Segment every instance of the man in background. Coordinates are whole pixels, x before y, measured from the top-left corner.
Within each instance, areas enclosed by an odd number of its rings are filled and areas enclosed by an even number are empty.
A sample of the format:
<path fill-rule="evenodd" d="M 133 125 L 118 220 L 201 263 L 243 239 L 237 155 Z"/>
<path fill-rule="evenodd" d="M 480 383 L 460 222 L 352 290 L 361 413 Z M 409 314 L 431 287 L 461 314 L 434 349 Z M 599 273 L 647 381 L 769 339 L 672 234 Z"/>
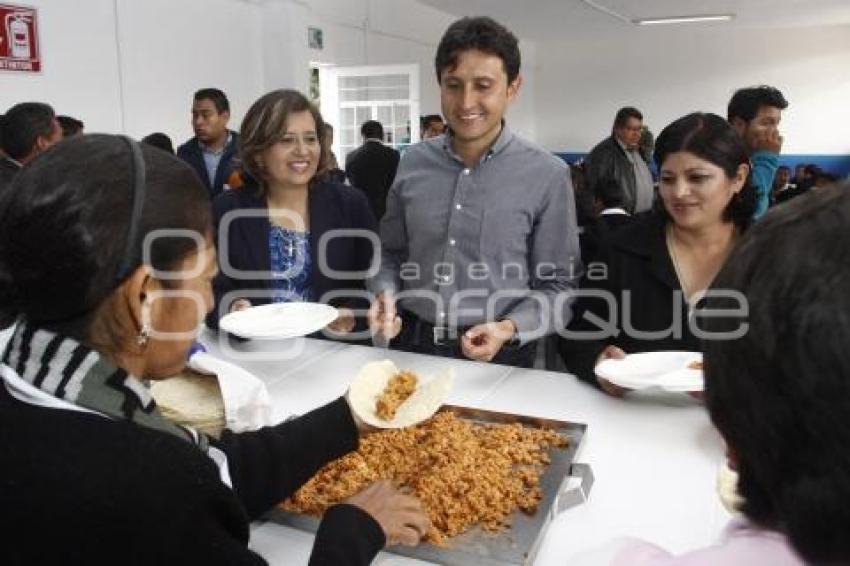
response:
<path fill-rule="evenodd" d="M 381 122 L 370 120 L 361 125 L 361 134 L 364 141 L 361 146 L 347 155 L 345 169 L 346 175 L 352 186 L 359 188 L 365 192 L 375 217 L 379 221 L 385 215 L 387 194 L 395 178 L 400 158 L 398 151 L 383 144 L 384 131 Z"/>
<path fill-rule="evenodd" d="M 757 219 L 763 215 L 769 206 L 774 177 L 779 165 L 779 155 L 783 141 L 778 129 L 781 118 L 781 112 L 789 106 L 787 101 L 779 90 L 770 86 L 762 86 L 743 88 L 736 91 L 730 100 L 727 110 L 727 119 L 750 149 L 752 165 L 752 180 L 757 192 L 757 205 L 753 217 Z"/>
<path fill-rule="evenodd" d="M 178 148 L 176 155 L 193 167 L 213 197 L 222 192 L 227 180 L 233 173 L 238 134 L 227 127 L 230 116 L 230 106 L 227 97 L 221 90 L 214 88 L 207 88 L 196 91 L 192 106 L 192 125 L 195 136 Z"/>
<path fill-rule="evenodd" d="M 61 115 L 56 117 L 62 130 L 62 135 L 63 139 L 66 138 L 84 133 L 84 122 L 70 116 Z"/>
<path fill-rule="evenodd" d="M 31 161 L 48 148 L 62 139 L 62 131 L 51 106 L 47 104 L 38 102 L 24 102 L 14 106 L 7 111 L 2 120 L 2 131 L 0 137 L 5 155 L 0 160 L 0 190 L 4 190 L 9 185 L 19 169 Z"/>
<path fill-rule="evenodd" d="M 421 126 L 422 138 L 424 140 L 430 139 L 443 134 L 445 129 L 445 123 L 439 114 L 431 114 L 423 117 Z"/>
<path fill-rule="evenodd" d="M 791 177 L 790 167 L 786 166 L 781 166 L 777 169 L 772 187 L 771 204 L 775 204 L 786 201 L 793 196 L 796 188 L 794 184 L 790 183 Z"/>
<path fill-rule="evenodd" d="M 326 178 L 330 181 L 340 183 L 345 183 L 346 177 L 345 171 L 342 170 L 339 166 L 337 158 L 332 149 L 334 138 L 334 129 L 332 125 L 328 123 L 324 123 L 324 145 L 328 150 L 329 157 L 327 167 Z"/>
<path fill-rule="evenodd" d="M 623 196 L 623 208 L 631 215 L 649 210 L 652 206 L 654 195 L 653 179 L 647 163 L 641 154 L 640 145 L 643 123 L 643 116 L 639 110 L 633 107 L 622 107 L 616 114 L 611 135 L 593 148 L 587 157 L 585 164 L 588 186 L 595 187 L 601 182 L 614 179 L 621 188 Z"/>

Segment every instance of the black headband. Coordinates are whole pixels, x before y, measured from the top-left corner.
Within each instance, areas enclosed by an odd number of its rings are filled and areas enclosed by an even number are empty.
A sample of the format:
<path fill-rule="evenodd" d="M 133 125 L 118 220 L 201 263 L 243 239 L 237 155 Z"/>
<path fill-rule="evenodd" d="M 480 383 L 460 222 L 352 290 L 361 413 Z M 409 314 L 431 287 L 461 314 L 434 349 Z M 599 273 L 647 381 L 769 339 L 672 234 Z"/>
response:
<path fill-rule="evenodd" d="M 116 277 L 116 282 L 122 281 L 129 276 L 135 266 L 134 258 L 136 254 L 134 252 L 140 228 L 141 216 L 145 199 L 146 183 L 146 169 L 141 149 L 138 143 L 126 136 L 121 137 L 128 145 L 132 154 L 131 171 L 131 176 L 133 180 L 132 193 L 132 204 L 130 220 L 128 228 L 125 251 L 121 259 Z"/>

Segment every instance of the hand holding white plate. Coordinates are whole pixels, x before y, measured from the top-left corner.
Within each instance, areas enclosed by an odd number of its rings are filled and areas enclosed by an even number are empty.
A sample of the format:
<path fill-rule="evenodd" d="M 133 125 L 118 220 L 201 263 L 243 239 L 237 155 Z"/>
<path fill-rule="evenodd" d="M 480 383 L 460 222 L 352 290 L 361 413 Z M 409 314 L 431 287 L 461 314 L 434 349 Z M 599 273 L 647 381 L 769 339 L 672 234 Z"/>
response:
<path fill-rule="evenodd" d="M 415 390 L 398 408 L 393 418 L 389 421 L 381 419 L 376 412 L 376 404 L 391 378 L 400 372 L 390 359 L 368 363 L 363 367 L 351 383 L 348 394 L 349 402 L 354 413 L 364 422 L 376 428 L 402 428 L 414 425 L 433 416 L 448 397 L 453 383 L 453 369 L 436 376 L 419 376 Z"/>
<path fill-rule="evenodd" d="M 670 391 L 681 392 L 695 392 L 704 390 L 702 369 L 691 367 L 697 363 L 701 366 L 702 354 L 697 352 L 679 351 L 659 351 L 631 354 L 622 359 L 605 359 L 595 367 L 596 375 L 622 387 L 635 390 L 657 387 Z"/>
<path fill-rule="evenodd" d="M 337 318 L 339 314 L 336 308 L 326 304 L 305 302 L 288 302 L 267 304 L 229 313 L 220 320 L 219 325 L 222 330 L 244 338 L 279 339 L 305 336 L 322 329 Z"/>

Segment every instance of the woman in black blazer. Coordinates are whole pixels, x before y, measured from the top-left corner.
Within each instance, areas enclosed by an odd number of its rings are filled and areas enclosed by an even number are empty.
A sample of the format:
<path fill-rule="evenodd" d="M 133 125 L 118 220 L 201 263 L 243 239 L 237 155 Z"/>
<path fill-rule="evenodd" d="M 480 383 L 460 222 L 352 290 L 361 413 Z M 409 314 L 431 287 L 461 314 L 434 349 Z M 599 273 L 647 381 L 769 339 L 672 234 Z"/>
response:
<path fill-rule="evenodd" d="M 212 203 L 220 270 L 214 282 L 216 308 L 207 319 L 209 326 L 216 327 L 221 316 L 231 311 L 269 302 L 300 301 L 321 302 L 344 308 L 342 316 L 330 326 L 337 332 L 349 332 L 355 328 L 355 319 L 350 309 L 368 309 L 363 282 L 376 254 L 377 226 L 365 197 L 356 189 L 324 180 L 330 150 L 319 134 L 325 128 L 321 116 L 302 94 L 287 89 L 269 92 L 254 103 L 243 120 L 239 138 L 239 152 L 246 179 L 245 186 L 218 196 Z"/>
<path fill-rule="evenodd" d="M 750 161 L 746 147 L 727 121 L 713 114 L 694 113 L 675 121 L 663 130 L 656 145 L 655 159 L 660 171 L 659 196 L 654 210 L 613 234 L 588 268 L 581 288 L 586 292 L 576 303 L 573 319 L 558 345 L 568 371 L 614 395 L 622 395 L 624 390 L 595 376 L 595 366 L 605 358 L 620 358 L 632 353 L 665 350 L 699 351 L 701 346 L 690 325 L 700 326 L 691 316 L 743 230 L 749 225 L 755 206 L 755 190 L 750 181 Z"/>

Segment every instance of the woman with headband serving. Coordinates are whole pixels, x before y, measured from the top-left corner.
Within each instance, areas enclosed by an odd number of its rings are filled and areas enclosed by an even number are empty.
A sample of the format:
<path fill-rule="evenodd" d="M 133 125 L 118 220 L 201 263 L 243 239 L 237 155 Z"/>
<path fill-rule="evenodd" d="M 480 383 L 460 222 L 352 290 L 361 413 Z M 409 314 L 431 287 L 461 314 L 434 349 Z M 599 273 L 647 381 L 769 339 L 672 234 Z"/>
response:
<path fill-rule="evenodd" d="M 141 380 L 165 379 L 182 369 L 199 324 L 212 304 L 211 281 L 216 272 L 208 196 L 190 168 L 172 156 L 121 137 L 93 135 L 63 141 L 23 169 L 0 201 L 0 319 L 18 322 L 0 363 L 0 493 L 4 564 L 265 564 L 263 559 L 248 549 L 249 522 L 293 492 L 324 464 L 358 447 L 358 426 L 344 397 L 292 421 L 246 433 L 224 432 L 218 441 L 163 419 Z M 311 564 L 368 564 L 387 542 L 417 543 L 429 523 L 417 500 L 379 482 L 325 513 L 311 556 Z M 43 544 L 32 544 L 35 533 L 43 537 Z"/>

